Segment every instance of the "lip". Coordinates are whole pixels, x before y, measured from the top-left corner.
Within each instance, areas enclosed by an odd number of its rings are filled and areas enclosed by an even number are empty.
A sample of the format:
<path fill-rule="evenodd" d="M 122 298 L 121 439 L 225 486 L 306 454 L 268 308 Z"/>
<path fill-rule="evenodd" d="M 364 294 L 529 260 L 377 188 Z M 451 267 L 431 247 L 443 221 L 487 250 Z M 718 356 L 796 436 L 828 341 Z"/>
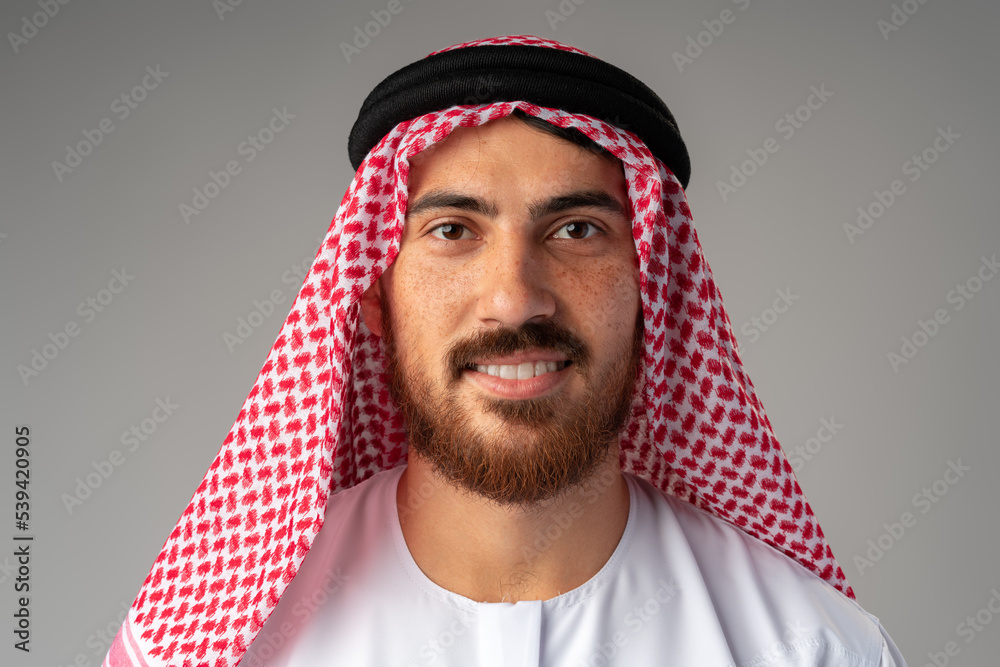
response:
<path fill-rule="evenodd" d="M 509 379 L 504 379 L 471 369 L 463 370 L 462 377 L 481 389 L 497 397 L 518 400 L 536 398 L 552 391 L 568 379 L 574 368 L 572 364 L 565 368 L 523 380 Z M 522 361 L 558 361 L 562 359 L 537 358 L 528 354 Z M 505 361 L 499 365 L 516 363 Z M 519 355 L 512 355 L 512 359 Z M 505 360 L 509 357 L 501 357 Z"/>

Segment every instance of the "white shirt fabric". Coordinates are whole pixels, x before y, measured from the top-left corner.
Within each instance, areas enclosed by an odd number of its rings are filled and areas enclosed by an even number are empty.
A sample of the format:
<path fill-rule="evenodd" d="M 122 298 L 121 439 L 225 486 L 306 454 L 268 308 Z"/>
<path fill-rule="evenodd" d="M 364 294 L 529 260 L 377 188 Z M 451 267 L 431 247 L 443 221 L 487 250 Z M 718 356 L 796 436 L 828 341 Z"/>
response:
<path fill-rule="evenodd" d="M 668 496 L 641 478 L 626 474 L 630 496 L 628 522 L 618 546 L 604 567 L 584 585 L 549 600 L 512 603 L 480 603 L 443 589 L 425 576 L 411 557 L 400 527 L 396 503 L 397 482 L 404 466 L 382 472 L 330 498 L 325 522 L 300 569 L 241 662 L 240 667 L 374 666 L 385 667 L 636 667 L 670 665 L 706 667 L 843 667 L 905 667 L 905 661 L 876 618 L 793 560 L 733 526 L 685 502 Z M 558 540 L 557 522 L 550 534 Z"/>

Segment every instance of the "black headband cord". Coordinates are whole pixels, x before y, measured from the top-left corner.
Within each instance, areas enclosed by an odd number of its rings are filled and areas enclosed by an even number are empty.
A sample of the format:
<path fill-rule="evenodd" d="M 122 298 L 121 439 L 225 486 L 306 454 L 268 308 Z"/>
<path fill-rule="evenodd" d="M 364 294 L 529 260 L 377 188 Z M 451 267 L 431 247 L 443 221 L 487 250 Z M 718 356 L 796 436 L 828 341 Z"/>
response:
<path fill-rule="evenodd" d="M 348 150 L 352 166 L 356 171 L 370 150 L 400 122 L 455 105 L 523 100 L 545 107 L 589 115 L 636 134 L 648 147 L 652 153 L 669 167 L 686 190 L 690 175 L 690 159 L 672 114 L 662 100 L 643 83 L 623 70 L 596 58 L 560 49 L 519 45 L 483 45 L 450 50 L 429 56 L 400 69 L 386 78 L 368 95 L 350 132 Z"/>

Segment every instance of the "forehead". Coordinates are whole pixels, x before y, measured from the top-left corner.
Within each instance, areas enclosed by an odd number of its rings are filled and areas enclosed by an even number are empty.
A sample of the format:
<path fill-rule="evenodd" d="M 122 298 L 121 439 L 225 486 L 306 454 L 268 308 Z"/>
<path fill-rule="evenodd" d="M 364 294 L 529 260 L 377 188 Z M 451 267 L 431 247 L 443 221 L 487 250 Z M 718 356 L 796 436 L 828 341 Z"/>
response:
<path fill-rule="evenodd" d="M 497 199 L 551 196 L 561 191 L 580 190 L 604 190 L 617 199 L 628 210 L 627 185 L 621 163 L 601 156 L 571 142 L 533 127 L 513 118 L 501 118 L 476 127 L 458 127 L 442 141 L 409 158 L 410 168 L 408 188 L 410 201 L 423 192 L 444 189 Z"/>

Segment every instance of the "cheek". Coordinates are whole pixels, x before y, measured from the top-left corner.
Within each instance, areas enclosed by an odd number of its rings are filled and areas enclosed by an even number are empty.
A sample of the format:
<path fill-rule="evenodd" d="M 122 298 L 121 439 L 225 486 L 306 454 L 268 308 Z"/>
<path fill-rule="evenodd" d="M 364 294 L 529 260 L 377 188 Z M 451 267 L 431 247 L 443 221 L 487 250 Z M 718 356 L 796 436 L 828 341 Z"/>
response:
<path fill-rule="evenodd" d="M 471 292 L 470 279 L 466 272 L 450 270 L 439 262 L 434 262 L 401 253 L 393 267 L 390 298 L 397 337 L 397 346 L 401 349 L 415 350 L 419 357 L 424 357 L 434 349 L 442 349 L 459 329 L 458 323 L 466 308 L 468 296 Z"/>
<path fill-rule="evenodd" d="M 593 338 L 598 345 L 602 339 L 619 339 L 633 334 L 637 313 L 641 306 L 639 287 L 639 269 L 630 262 L 613 262 L 600 267 L 594 267 L 594 272 L 590 273 L 586 281 L 580 281 L 574 307 L 578 312 L 582 334 Z"/>

